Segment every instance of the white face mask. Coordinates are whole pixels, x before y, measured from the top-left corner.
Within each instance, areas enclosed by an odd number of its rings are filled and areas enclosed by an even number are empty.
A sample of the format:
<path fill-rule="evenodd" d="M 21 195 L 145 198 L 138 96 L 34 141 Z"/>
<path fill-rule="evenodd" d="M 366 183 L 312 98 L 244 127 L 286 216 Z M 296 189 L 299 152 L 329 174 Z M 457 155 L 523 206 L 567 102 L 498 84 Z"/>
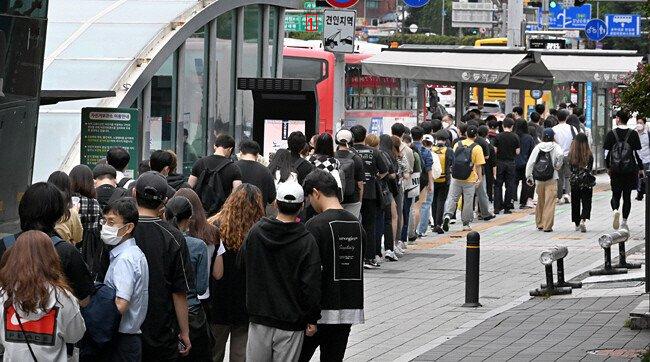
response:
<path fill-rule="evenodd" d="M 119 227 L 106 225 L 102 225 L 102 229 L 100 234 L 101 238 L 105 244 L 113 246 L 118 244 L 122 241 L 123 237 L 118 236 L 119 230 L 125 226 Z"/>
<path fill-rule="evenodd" d="M 641 132 L 645 129 L 645 125 L 641 124 L 637 124 L 636 128 L 637 130 L 637 131 Z"/>

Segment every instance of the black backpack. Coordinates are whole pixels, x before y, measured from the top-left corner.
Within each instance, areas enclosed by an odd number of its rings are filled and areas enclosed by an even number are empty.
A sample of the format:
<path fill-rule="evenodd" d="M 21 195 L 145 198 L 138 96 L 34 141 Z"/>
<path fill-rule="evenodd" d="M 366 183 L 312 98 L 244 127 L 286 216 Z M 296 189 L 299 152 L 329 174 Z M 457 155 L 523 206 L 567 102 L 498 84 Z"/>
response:
<path fill-rule="evenodd" d="M 539 181 L 547 181 L 553 179 L 554 173 L 554 167 L 552 159 L 550 152 L 546 152 L 540 150 L 538 154 L 534 165 L 532 174 L 534 180 Z"/>
<path fill-rule="evenodd" d="M 339 172 L 344 192 L 344 196 L 349 196 L 354 194 L 356 190 L 355 183 L 355 164 L 354 159 L 355 155 L 352 150 L 347 152 L 349 153 L 345 156 L 340 156 L 338 151 L 335 158 L 339 161 L 340 165 Z"/>
<path fill-rule="evenodd" d="M 124 188 L 127 183 L 133 179 L 128 177 L 124 177 L 117 183 L 117 187 L 120 188 Z"/>
<path fill-rule="evenodd" d="M 472 145 L 468 146 L 464 145 L 460 140 L 454 152 L 454 158 L 452 166 L 452 178 L 459 180 L 467 180 L 470 176 L 473 170 L 472 155 L 473 148 L 477 146 L 477 143 L 473 143 Z"/>
<path fill-rule="evenodd" d="M 224 189 L 220 174 L 220 171 L 234 162 L 232 160 L 227 160 L 219 166 L 213 169 L 206 168 L 200 175 L 194 190 L 199 197 L 206 212 L 210 215 L 217 213 L 222 207 L 228 195 L 226 195 Z"/>
<path fill-rule="evenodd" d="M 610 153 L 610 168 L 612 172 L 617 174 L 634 173 L 637 169 L 637 165 L 634 157 L 632 148 L 628 142 L 630 136 L 632 131 L 628 129 L 626 136 L 623 141 L 620 140 L 616 131 L 617 130 L 612 131 L 616 141 Z"/>

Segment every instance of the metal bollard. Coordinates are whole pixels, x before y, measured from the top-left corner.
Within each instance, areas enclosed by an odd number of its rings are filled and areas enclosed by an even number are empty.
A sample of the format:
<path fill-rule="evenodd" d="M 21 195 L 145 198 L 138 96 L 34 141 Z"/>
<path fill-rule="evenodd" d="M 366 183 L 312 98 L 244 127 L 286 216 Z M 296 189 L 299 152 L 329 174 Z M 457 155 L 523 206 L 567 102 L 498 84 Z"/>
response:
<path fill-rule="evenodd" d="M 628 263 L 626 260 L 625 242 L 629 239 L 630 234 L 628 229 L 620 229 L 611 233 L 605 234 L 598 238 L 599 245 L 604 249 L 604 267 L 601 269 L 596 269 L 589 272 L 590 275 L 604 275 L 623 274 L 627 273 L 627 269 L 641 268 L 641 264 L 637 263 Z M 618 243 L 619 249 L 619 262 L 617 266 L 612 266 L 611 257 L 611 246 Z"/>
<path fill-rule="evenodd" d="M 543 252 L 540 256 L 540 262 L 545 266 L 546 284 L 542 284 L 540 288 L 530 291 L 531 296 L 557 295 L 564 294 L 570 294 L 572 291 L 572 285 L 577 285 L 577 283 L 569 283 L 564 280 L 564 269 L 563 260 L 568 254 L 568 249 L 564 246 L 556 246 Z M 552 262 L 558 261 L 558 283 L 554 283 L 553 276 Z"/>
<path fill-rule="evenodd" d="M 479 275 L 480 253 L 480 234 L 477 232 L 471 232 L 467 234 L 466 259 L 466 278 L 465 282 L 466 286 L 465 297 L 465 303 L 461 306 L 466 307 L 479 307 L 483 306 L 479 302 Z"/>

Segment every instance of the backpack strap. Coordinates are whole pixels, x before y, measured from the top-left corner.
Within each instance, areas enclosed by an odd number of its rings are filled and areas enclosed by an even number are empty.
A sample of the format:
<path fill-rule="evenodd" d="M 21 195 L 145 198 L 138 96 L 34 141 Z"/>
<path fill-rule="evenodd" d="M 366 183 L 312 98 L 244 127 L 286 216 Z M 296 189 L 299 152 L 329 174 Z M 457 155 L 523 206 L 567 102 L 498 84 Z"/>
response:
<path fill-rule="evenodd" d="M 616 130 L 615 128 L 613 131 L 612 129 L 612 132 L 615 138 L 615 142 L 617 143 L 619 142 L 619 138 Z"/>
<path fill-rule="evenodd" d="M 127 177 L 123 177 L 117 185 L 117 187 L 121 188 L 125 188 L 124 187 L 128 182 L 132 180 L 132 178 Z"/>
<path fill-rule="evenodd" d="M 632 133 L 630 129 L 627 129 L 626 137 L 625 137 L 624 141 L 626 144 L 631 134 Z"/>
<path fill-rule="evenodd" d="M 210 170 L 211 172 L 218 173 L 222 170 L 227 166 L 234 162 L 230 159 L 229 159 L 221 165 L 217 167 L 214 169 Z"/>

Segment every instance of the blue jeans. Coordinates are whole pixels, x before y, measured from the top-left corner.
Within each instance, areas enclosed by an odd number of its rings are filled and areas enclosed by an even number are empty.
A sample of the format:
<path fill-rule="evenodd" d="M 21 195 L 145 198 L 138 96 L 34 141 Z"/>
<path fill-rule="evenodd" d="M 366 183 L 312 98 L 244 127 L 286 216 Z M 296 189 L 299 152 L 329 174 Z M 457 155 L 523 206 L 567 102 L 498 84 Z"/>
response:
<path fill-rule="evenodd" d="M 403 216 L 403 223 L 401 231 L 400 240 L 404 242 L 408 241 L 408 232 L 410 220 L 410 216 L 411 208 L 414 198 L 404 197 L 402 212 Z"/>
<path fill-rule="evenodd" d="M 420 211 L 420 220 L 419 224 L 416 229 L 418 234 L 423 235 L 426 233 L 427 228 L 429 224 L 430 212 L 431 205 L 433 201 L 433 192 L 427 192 L 427 196 L 422 205 Z"/>

